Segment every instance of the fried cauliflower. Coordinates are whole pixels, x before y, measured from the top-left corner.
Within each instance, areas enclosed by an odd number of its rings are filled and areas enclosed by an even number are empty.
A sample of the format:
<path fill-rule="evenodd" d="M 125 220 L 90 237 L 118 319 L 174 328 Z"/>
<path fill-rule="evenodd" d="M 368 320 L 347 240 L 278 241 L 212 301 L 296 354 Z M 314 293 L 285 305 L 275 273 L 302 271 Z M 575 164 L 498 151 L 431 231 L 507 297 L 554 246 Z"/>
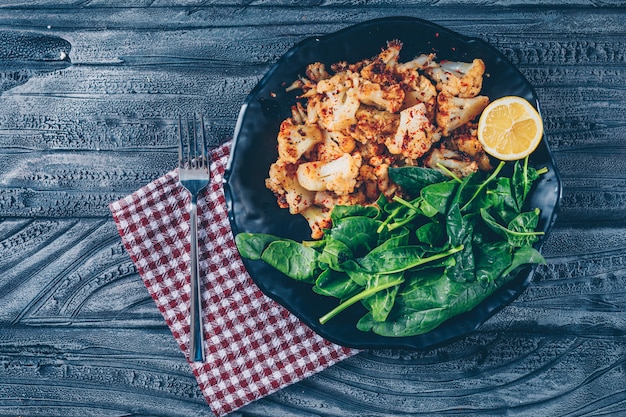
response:
<path fill-rule="evenodd" d="M 360 156 L 354 157 L 345 152 L 341 157 L 328 162 L 315 161 L 303 163 L 298 166 L 296 173 L 297 180 L 301 186 L 310 191 L 332 191 L 339 195 L 349 194 L 354 191 L 356 184 L 356 180 L 361 162 Z"/>
<path fill-rule="evenodd" d="M 443 147 L 461 152 L 477 162 L 478 168 L 482 171 L 489 171 L 493 169 L 489 156 L 487 155 L 477 137 L 477 124 L 473 123 L 468 123 L 454 131 L 453 135 L 446 139 L 442 146 Z"/>
<path fill-rule="evenodd" d="M 378 55 L 356 62 L 341 61 L 331 64 L 329 70 L 322 62 L 308 64 L 305 74 L 291 84 L 286 90 L 300 90 L 299 100 L 292 108 L 292 116 L 282 122 L 278 136 L 278 159 L 271 166 L 265 186 L 275 194 L 279 207 L 289 209 L 290 213 L 303 215 L 310 226 L 312 239 L 323 238 L 323 230 L 331 227 L 330 212 L 335 205 L 374 204 L 382 194 L 390 199 L 402 190 L 389 179 L 389 168 L 403 166 L 426 166 L 459 176 L 465 176 L 477 170 L 491 170 L 490 161 L 476 138 L 475 120 L 490 100 L 480 94 L 485 68 L 484 61 L 476 59 L 469 63 L 446 61 L 438 62 L 434 53 L 420 55 L 406 62 L 399 62 L 402 43 L 393 39 Z"/>
<path fill-rule="evenodd" d="M 330 218 L 330 209 L 317 206 L 311 206 L 306 209 L 300 213 L 305 219 L 308 223 L 311 230 L 311 237 L 314 239 L 321 239 L 323 236 L 323 229 L 330 229 L 332 225 L 332 222 Z"/>
<path fill-rule="evenodd" d="M 436 123 L 442 130 L 442 134 L 446 136 L 450 135 L 454 130 L 471 121 L 479 115 L 489 103 L 489 98 L 485 96 L 480 96 L 468 98 L 464 98 L 453 96 L 445 92 L 440 92 L 437 97 L 437 102 Z"/>
<path fill-rule="evenodd" d="M 303 154 L 311 150 L 315 145 L 323 140 L 322 132 L 317 125 L 310 125 L 294 124 L 293 118 L 288 118 L 281 123 L 279 133 L 277 138 L 279 159 L 289 163 L 295 163 L 301 158 Z"/>
<path fill-rule="evenodd" d="M 319 81 L 317 87 L 318 99 L 313 100 L 318 117 L 320 126 L 324 129 L 330 131 L 339 131 L 350 126 L 356 122 L 355 116 L 360 104 L 358 97 L 358 86 L 354 85 L 354 74 L 336 74 L 330 78 Z"/>
<path fill-rule="evenodd" d="M 404 91 L 401 86 L 396 84 L 390 86 L 384 87 L 379 84 L 373 83 L 367 80 L 363 80 L 359 85 L 357 92 L 357 96 L 361 103 L 372 106 L 390 113 L 394 113 L 400 110 L 404 101 L 405 95 Z"/>
<path fill-rule="evenodd" d="M 436 83 L 436 87 L 438 91 L 443 91 L 451 95 L 465 98 L 478 96 L 482 88 L 483 77 L 485 70 L 485 63 L 480 59 L 475 59 L 470 63 L 447 61 L 443 61 L 436 65 L 432 65 L 425 69 L 426 74 Z"/>
<path fill-rule="evenodd" d="M 424 165 L 430 168 L 438 170 L 447 175 L 449 170 L 451 172 L 458 177 L 464 177 L 478 171 L 478 164 L 467 156 L 461 152 L 443 148 L 444 149 L 433 149 L 424 159 Z"/>
<path fill-rule="evenodd" d="M 398 129 L 394 137 L 387 141 L 385 143 L 390 153 L 396 155 L 401 155 L 405 158 L 410 159 L 417 159 L 424 155 L 431 147 L 433 143 L 440 139 L 441 135 L 426 115 L 426 108 L 423 103 L 419 103 L 400 112 L 400 120 Z"/>
<path fill-rule="evenodd" d="M 266 187 L 272 191 L 276 196 L 279 207 L 284 208 L 288 208 L 291 214 L 296 214 L 300 213 L 312 205 L 315 197 L 314 193 L 304 188 L 299 182 L 296 176 L 297 166 L 281 160 L 279 160 L 270 166 L 269 177 L 266 181 Z"/>

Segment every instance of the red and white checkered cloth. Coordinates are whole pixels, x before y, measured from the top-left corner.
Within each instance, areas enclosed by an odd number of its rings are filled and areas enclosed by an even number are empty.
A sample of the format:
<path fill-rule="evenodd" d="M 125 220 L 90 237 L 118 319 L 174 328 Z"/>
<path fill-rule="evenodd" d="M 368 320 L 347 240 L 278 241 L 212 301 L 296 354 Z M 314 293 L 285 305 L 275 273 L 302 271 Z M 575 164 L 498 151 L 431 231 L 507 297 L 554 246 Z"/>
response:
<path fill-rule="evenodd" d="M 226 144 L 211 151 L 212 180 L 205 193 L 198 199 L 199 251 L 207 358 L 205 364 L 189 362 L 201 390 L 215 415 L 222 416 L 251 402 L 320 371 L 358 352 L 329 342 L 312 331 L 284 308 L 263 294 L 254 283 L 245 269 L 235 245 L 228 218 L 222 182 L 231 144 Z M 178 183 L 177 169 L 167 174 L 119 201 L 110 204 L 110 209 L 124 244 L 145 284 L 181 349 L 189 361 L 190 324 L 189 231 L 188 194 Z"/>

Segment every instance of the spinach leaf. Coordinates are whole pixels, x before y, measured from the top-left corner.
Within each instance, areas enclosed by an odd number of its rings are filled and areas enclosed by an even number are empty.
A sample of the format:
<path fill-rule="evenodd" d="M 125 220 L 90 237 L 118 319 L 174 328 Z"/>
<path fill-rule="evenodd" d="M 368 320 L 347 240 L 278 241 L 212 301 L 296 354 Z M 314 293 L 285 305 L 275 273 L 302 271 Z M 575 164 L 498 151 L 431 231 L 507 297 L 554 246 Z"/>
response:
<path fill-rule="evenodd" d="M 465 221 L 461 213 L 460 205 L 461 201 L 461 196 L 464 188 L 470 180 L 471 176 L 467 176 L 457 188 L 448 208 L 446 215 L 446 230 L 450 245 L 455 246 L 462 244 L 464 238 L 468 231 L 468 225 Z"/>
<path fill-rule="evenodd" d="M 317 278 L 313 287 L 313 291 L 319 294 L 334 297 L 341 299 L 346 299 L 360 291 L 362 287 L 352 280 L 350 278 L 347 274 L 330 269 L 326 269 Z"/>
<path fill-rule="evenodd" d="M 420 210 L 423 215 L 429 218 L 432 218 L 436 216 L 439 212 L 438 208 L 437 208 L 433 206 L 427 201 L 423 199 L 422 199 L 419 205 Z"/>
<path fill-rule="evenodd" d="M 370 328 L 374 333 L 388 337 L 412 336 L 422 334 L 434 329 L 450 318 L 472 309 L 495 291 L 502 284 L 492 281 L 477 281 L 472 283 L 452 281 L 444 274 L 436 278 L 413 286 L 409 285 L 396 296 L 396 305 L 385 322 L 376 322 L 367 317 L 362 318 L 359 324 L 360 328 Z"/>
<path fill-rule="evenodd" d="M 537 228 L 540 212 L 539 208 L 532 211 L 521 213 L 509 222 L 508 228 L 511 232 L 509 235 L 509 242 L 514 246 L 522 247 L 523 246 L 530 246 L 537 241 L 539 235 L 543 234 L 543 232 L 535 232 L 536 226 Z"/>
<path fill-rule="evenodd" d="M 371 312 L 372 318 L 376 321 L 381 322 L 386 320 L 394 305 L 396 296 L 400 285 L 395 285 L 376 292 L 372 295 L 362 300 L 363 305 Z M 373 276 L 368 282 L 366 288 L 368 289 L 386 286 L 391 282 L 394 282 L 402 278 L 402 273 L 398 273 L 394 274 L 382 275 L 381 274 Z"/>
<path fill-rule="evenodd" d="M 411 166 L 409 167 L 389 168 L 388 175 L 392 182 L 401 187 L 404 191 L 410 195 L 415 196 L 419 195 L 420 190 L 426 185 L 443 182 L 448 179 L 445 175 L 435 169 Z"/>
<path fill-rule="evenodd" d="M 523 247 L 518 249 L 514 252 L 512 261 L 508 268 L 502 273 L 502 277 L 505 277 L 515 271 L 520 267 L 527 264 L 545 264 L 546 262 L 544 258 L 535 248 L 531 247 Z"/>
<path fill-rule="evenodd" d="M 486 225 L 492 230 L 507 239 L 508 243 L 513 246 L 521 247 L 535 242 L 543 232 L 534 232 L 533 229 L 527 226 L 534 224 L 536 226 L 538 219 L 539 212 L 535 209 L 533 212 L 523 213 L 515 217 L 511 222 L 509 228 L 506 227 L 498 223 L 495 218 L 492 217 L 486 209 L 481 209 L 480 214 Z"/>
<path fill-rule="evenodd" d="M 388 281 L 375 286 L 372 286 L 358 293 L 346 300 L 342 302 L 332 310 L 320 318 L 319 322 L 324 325 L 329 320 L 347 308 L 364 299 L 378 292 L 400 284 L 404 282 L 404 278 L 400 275 L 399 277 Z"/>
<path fill-rule="evenodd" d="M 464 249 L 462 245 L 450 249 L 426 256 L 424 249 L 420 246 L 414 245 L 402 246 L 379 251 L 374 254 L 369 254 L 364 257 L 357 260 L 358 264 L 366 271 L 373 273 L 384 274 L 391 274 L 408 270 L 446 257 Z"/>
<path fill-rule="evenodd" d="M 344 218 L 349 217 L 361 216 L 368 217 L 374 219 L 378 217 L 380 210 L 378 207 L 371 205 L 370 206 L 356 205 L 349 206 L 343 205 L 337 205 L 332 208 L 331 214 L 331 220 L 334 224 L 340 220 Z"/>
<path fill-rule="evenodd" d="M 436 221 L 432 221 L 425 224 L 418 228 L 415 232 L 416 237 L 418 241 L 427 245 L 432 249 L 445 247 L 446 243 L 447 237 L 444 225 L 440 222 Z"/>
<path fill-rule="evenodd" d="M 474 247 L 475 267 L 475 272 L 476 280 L 481 281 L 494 281 L 501 276 L 506 269 L 511 265 L 513 247 L 504 241 L 488 242 L 483 242 L 475 239 Z"/>
<path fill-rule="evenodd" d="M 471 207 L 473 201 L 481 196 L 483 191 L 488 185 L 490 183 L 497 178 L 497 176 L 504 166 L 506 164 L 502 160 L 496 168 L 487 179 L 477 184 L 471 192 L 471 196 L 469 198 L 464 204 L 461 209 L 462 213 L 466 211 Z M 470 180 L 478 176 L 475 174 L 469 177 Z M 465 188 L 470 188 L 466 186 Z"/>
<path fill-rule="evenodd" d="M 420 217 L 431 218 L 435 216 L 438 212 L 436 208 L 432 206 L 421 197 L 419 197 L 411 201 L 407 201 L 396 195 L 393 202 L 397 204 L 389 214 L 387 218 L 383 221 L 377 232 L 382 233 L 385 229 L 391 231 L 409 225 L 417 224 Z"/>
<path fill-rule="evenodd" d="M 349 261 L 354 259 L 353 254 L 349 247 L 339 240 L 329 238 L 325 240 L 325 244 L 321 253 L 318 259 L 319 262 L 327 265 L 332 269 L 338 271 L 344 271 L 344 264 Z"/>
<path fill-rule="evenodd" d="M 277 240 L 281 240 L 282 238 L 269 234 L 253 233 L 240 233 L 235 236 L 235 242 L 238 250 L 241 256 L 247 258 L 254 260 L 258 260 L 261 259 L 261 254 L 270 243 Z"/>
<path fill-rule="evenodd" d="M 370 252 L 367 256 L 374 258 L 378 256 L 383 252 L 394 248 L 407 245 L 409 238 L 409 233 L 407 229 L 402 229 L 392 233 L 388 234 L 388 238 Z M 375 274 L 363 268 L 355 260 L 349 260 L 341 265 L 341 270 L 347 273 L 353 281 L 365 287 Z"/>
<path fill-rule="evenodd" d="M 372 276 L 372 273 L 363 269 L 356 261 L 349 261 L 342 265 L 343 271 L 355 282 L 360 286 L 365 287 Z"/>
<path fill-rule="evenodd" d="M 437 183 L 429 185 L 421 189 L 421 193 L 420 194 L 424 201 L 437 210 L 441 214 L 445 214 L 448 208 L 450 200 L 451 200 L 457 187 L 457 181 L 447 181 L 445 182 Z"/>
<path fill-rule="evenodd" d="M 528 166 L 528 157 L 526 157 L 521 165 L 519 160 L 515 162 L 513 174 L 511 179 L 512 193 L 516 203 L 518 211 L 520 213 L 523 209 L 524 203 L 529 192 L 534 182 L 539 178 L 539 174 L 537 170 Z"/>
<path fill-rule="evenodd" d="M 495 188 L 486 194 L 486 198 L 482 205 L 482 208 L 488 208 L 493 207 L 494 211 L 505 223 L 509 223 L 519 212 L 516 202 L 512 194 L 511 179 L 507 177 L 501 177 L 497 179 Z"/>
<path fill-rule="evenodd" d="M 355 216 L 353 217 L 346 217 L 341 219 L 334 224 L 327 236 L 333 239 L 340 241 L 350 248 L 354 256 L 358 257 L 372 250 L 378 243 L 378 236 L 377 232 L 380 222 L 371 218 L 362 216 Z"/>
<path fill-rule="evenodd" d="M 320 272 L 320 266 L 318 262 L 319 253 L 315 250 L 292 240 L 285 239 L 272 241 L 261 254 L 261 259 L 284 274 L 296 280 L 312 283 Z"/>
<path fill-rule="evenodd" d="M 457 252 L 452 255 L 455 261 L 454 264 L 446 269 L 446 274 L 451 280 L 459 282 L 473 282 L 475 279 L 475 271 L 474 248 L 472 243 L 474 226 L 472 220 L 474 216 L 472 215 L 467 215 L 462 217 L 463 227 L 463 232 L 457 244 L 462 245 L 462 250 Z"/>

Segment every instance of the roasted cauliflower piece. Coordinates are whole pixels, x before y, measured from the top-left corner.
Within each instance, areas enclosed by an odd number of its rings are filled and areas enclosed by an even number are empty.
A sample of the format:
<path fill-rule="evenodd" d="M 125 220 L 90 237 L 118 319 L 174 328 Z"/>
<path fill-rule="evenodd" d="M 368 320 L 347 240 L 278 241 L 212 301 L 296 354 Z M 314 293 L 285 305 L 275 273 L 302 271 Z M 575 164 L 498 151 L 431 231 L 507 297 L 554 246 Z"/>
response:
<path fill-rule="evenodd" d="M 265 180 L 266 187 L 272 191 L 276 196 L 279 207 L 284 208 L 288 208 L 291 214 L 297 214 L 313 205 L 315 194 L 311 191 L 306 189 L 299 184 L 296 175 L 297 165 L 287 163 L 284 161 L 279 160 L 270 166 L 269 177 Z"/>
<path fill-rule="evenodd" d="M 349 194 L 339 195 L 331 191 L 320 191 L 315 193 L 314 201 L 314 205 L 331 210 L 336 205 L 346 205 L 367 204 L 368 202 L 366 196 L 362 191 L 357 189 L 355 192 Z"/>
<path fill-rule="evenodd" d="M 448 170 L 458 177 L 464 177 L 478 171 L 478 166 L 477 162 L 472 160 L 466 155 L 460 152 L 447 149 L 441 149 L 435 148 L 424 158 L 423 162 L 425 166 L 438 170 L 448 176 Z"/>
<path fill-rule="evenodd" d="M 357 124 L 352 126 L 350 132 L 352 136 L 361 142 L 372 142 L 377 143 L 384 142 L 389 137 L 394 135 L 398 128 L 400 118 L 399 114 L 385 111 L 370 106 L 362 105 L 356 113 Z"/>
<path fill-rule="evenodd" d="M 478 58 L 469 63 L 450 61 L 443 61 L 436 65 L 432 65 L 425 69 L 426 74 L 436 83 L 436 87 L 438 91 L 443 91 L 451 95 L 465 98 L 478 96 L 482 88 L 483 77 L 485 70 L 485 62 Z"/>
<path fill-rule="evenodd" d="M 354 75 L 348 74 L 336 74 L 329 79 L 321 80 L 317 85 L 317 92 L 322 97 L 312 102 L 317 106 L 316 111 L 321 127 L 329 131 L 340 131 L 348 127 L 356 122 L 355 115 L 360 105 L 357 88 L 353 82 Z"/>
<path fill-rule="evenodd" d="M 306 73 L 308 79 L 314 82 L 318 82 L 318 81 L 330 78 L 331 76 L 327 71 L 324 64 L 319 62 L 315 62 L 307 66 Z"/>
<path fill-rule="evenodd" d="M 380 85 L 363 79 L 359 84 L 357 96 L 361 103 L 368 105 L 373 106 L 391 113 L 395 113 L 401 109 L 404 100 L 405 94 L 400 85 L 396 84 L 385 87 Z"/>
<path fill-rule="evenodd" d="M 405 95 L 403 104 L 403 108 L 408 108 L 414 106 L 415 104 L 422 103 L 426 106 L 426 112 L 427 116 L 430 120 L 434 120 L 437 92 L 435 87 L 427 77 L 419 74 L 416 72 L 404 78 L 402 84 L 405 91 Z"/>
<path fill-rule="evenodd" d="M 404 63 L 399 63 L 395 66 L 395 70 L 401 77 L 405 77 L 413 71 L 418 70 L 422 71 L 428 68 L 433 67 L 439 65 L 434 61 L 436 56 L 433 52 L 430 54 L 424 54 L 420 55 L 413 59 Z"/>
<path fill-rule="evenodd" d="M 448 137 L 442 145 L 449 149 L 459 151 L 465 154 L 472 160 L 477 162 L 479 170 L 484 171 L 489 171 L 493 169 L 490 158 L 486 153 L 477 137 L 477 127 L 475 123 L 468 123 L 455 130 L 452 136 Z"/>
<path fill-rule="evenodd" d="M 279 159 L 289 163 L 296 163 L 304 154 L 312 149 L 317 143 L 322 142 L 323 138 L 322 132 L 317 125 L 295 124 L 293 118 L 288 118 L 281 123 L 279 133 L 277 138 Z"/>
<path fill-rule="evenodd" d="M 340 158 L 345 153 L 349 153 L 353 151 L 355 147 L 355 141 L 352 137 L 340 132 L 332 132 L 324 131 L 323 134 L 324 137 L 323 141 L 316 145 L 316 146 L 309 156 L 309 160 L 327 162 Z"/>
<path fill-rule="evenodd" d="M 466 98 L 456 97 L 445 92 L 440 92 L 437 97 L 436 120 L 437 125 L 441 128 L 443 136 L 448 136 L 457 128 L 471 121 L 479 115 L 489 103 L 489 98 L 485 96 L 481 96 Z"/>
<path fill-rule="evenodd" d="M 416 159 L 421 157 L 431 148 L 432 144 L 436 142 L 440 139 L 441 135 L 427 117 L 426 112 L 426 108 L 423 103 L 419 103 L 400 112 L 400 120 L 398 129 L 394 137 L 384 143 L 391 154 L 400 154 L 404 157 L 410 159 Z"/>
<path fill-rule="evenodd" d="M 394 40 L 387 43 L 387 48 L 383 49 L 378 55 L 371 60 L 363 61 L 364 65 L 359 71 L 361 78 L 382 86 L 387 86 L 397 84 L 397 82 L 395 78 L 394 69 L 397 64 L 402 46 L 401 42 L 397 40 Z"/>
<path fill-rule="evenodd" d="M 311 206 L 306 209 L 300 213 L 307 221 L 311 230 L 311 237 L 314 239 L 321 239 L 323 236 L 323 229 L 330 229 L 332 225 L 332 222 L 330 218 L 330 209 L 317 206 Z"/>
<path fill-rule="evenodd" d="M 339 195 L 348 194 L 354 191 L 361 161 L 360 157 L 354 157 L 348 153 L 344 153 L 341 157 L 326 163 L 319 161 L 309 162 L 300 164 L 297 169 L 296 174 L 299 184 L 306 189 L 312 191 L 333 191 Z"/>

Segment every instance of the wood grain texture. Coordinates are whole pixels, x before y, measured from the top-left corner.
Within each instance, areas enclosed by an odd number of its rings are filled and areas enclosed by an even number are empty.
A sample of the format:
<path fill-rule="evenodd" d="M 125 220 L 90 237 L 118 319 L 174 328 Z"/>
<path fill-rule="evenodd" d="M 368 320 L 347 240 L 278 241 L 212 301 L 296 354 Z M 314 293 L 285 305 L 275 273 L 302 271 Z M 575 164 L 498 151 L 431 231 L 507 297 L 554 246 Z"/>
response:
<path fill-rule="evenodd" d="M 563 198 L 557 223 L 543 248 L 549 264 L 540 267 L 529 289 L 470 336 L 429 351 L 369 350 L 237 411 L 232 416 L 557 416 L 626 415 L 626 59 L 626 1 L 496 1 L 487 3 L 467 0 L 422 1 L 204 1 L 6 0 L 0 6 L 0 416 L 171 416 L 210 415 L 190 370 L 122 246 L 106 205 L 172 169 L 175 164 L 175 119 L 180 112 L 204 112 L 210 140 L 216 144 L 230 140 L 240 104 L 272 64 L 296 42 L 372 18 L 401 15 L 424 18 L 491 43 L 515 63 L 538 91 L 548 137 L 563 179 Z"/>

